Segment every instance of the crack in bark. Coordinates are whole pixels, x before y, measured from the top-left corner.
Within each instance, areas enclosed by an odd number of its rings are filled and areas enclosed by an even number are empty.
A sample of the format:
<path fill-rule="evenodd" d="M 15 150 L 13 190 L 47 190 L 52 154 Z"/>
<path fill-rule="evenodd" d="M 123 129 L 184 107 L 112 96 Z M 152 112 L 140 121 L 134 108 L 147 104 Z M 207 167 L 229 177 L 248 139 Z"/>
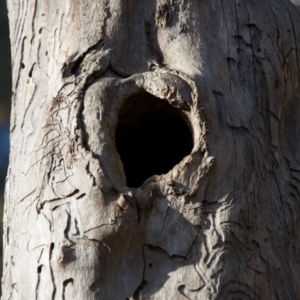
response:
<path fill-rule="evenodd" d="M 143 265 L 143 269 L 142 278 L 141 282 L 136 289 L 133 294 L 133 299 L 136 300 L 140 300 L 139 295 L 142 289 L 146 286 L 148 282 L 144 280 L 145 275 L 146 265 L 144 249 L 147 245 L 143 245 L 142 248 Z"/>
<path fill-rule="evenodd" d="M 96 226 L 87 230 L 84 231 L 84 233 L 89 233 L 87 232 L 91 231 L 95 229 L 98 229 L 104 226 L 110 226 L 115 225 L 118 223 L 116 222 L 112 223 L 105 223 L 98 226 Z"/>
<path fill-rule="evenodd" d="M 290 11 L 284 2 L 285 1 L 281 1 L 287 10 L 290 17 L 290 18 L 292 25 L 294 41 L 295 45 L 296 52 L 295 56 L 296 54 L 297 69 L 298 75 L 298 79 L 300 79 L 299 66 L 298 54 L 297 51 L 298 53 L 297 41 L 296 37 L 295 28 L 292 16 Z"/>
<path fill-rule="evenodd" d="M 35 290 L 35 299 L 37 300 L 40 298 L 38 297 L 39 289 L 40 279 L 43 265 L 39 265 L 41 266 L 38 266 L 37 271 L 38 277 Z"/>
<path fill-rule="evenodd" d="M 38 188 L 34 188 L 34 189 L 22 198 L 21 200 L 17 201 L 17 204 L 19 204 L 24 201 L 24 200 L 32 195 L 37 189 Z"/>
<path fill-rule="evenodd" d="M 73 191 L 69 194 L 63 197 L 59 197 L 47 200 L 42 201 L 42 202 L 37 204 L 37 210 L 39 214 L 43 209 L 46 203 L 49 203 L 62 200 L 64 201 L 68 198 L 70 198 L 77 194 L 78 192 L 79 194 L 79 189 L 74 189 L 74 191 Z M 66 204 L 65 202 L 64 204 Z"/>
<path fill-rule="evenodd" d="M 57 290 L 55 282 L 55 278 L 53 270 L 52 261 L 53 257 L 51 256 L 53 256 L 53 252 L 55 245 L 53 242 L 50 244 L 49 253 L 49 263 L 51 279 L 52 284 L 53 288 L 51 298 L 53 300 L 55 300 L 56 292 Z"/>
<path fill-rule="evenodd" d="M 76 244 L 69 238 L 69 233 L 71 226 L 71 217 L 70 213 L 66 210 L 65 211 L 67 215 L 67 218 L 66 227 L 64 231 L 64 237 L 72 244 L 70 245 L 68 246 L 70 247 L 72 245 Z"/>
<path fill-rule="evenodd" d="M 62 297 L 62 300 L 66 300 L 66 296 L 65 294 L 67 285 L 72 284 L 73 284 L 73 278 L 70 278 L 63 281 Z"/>

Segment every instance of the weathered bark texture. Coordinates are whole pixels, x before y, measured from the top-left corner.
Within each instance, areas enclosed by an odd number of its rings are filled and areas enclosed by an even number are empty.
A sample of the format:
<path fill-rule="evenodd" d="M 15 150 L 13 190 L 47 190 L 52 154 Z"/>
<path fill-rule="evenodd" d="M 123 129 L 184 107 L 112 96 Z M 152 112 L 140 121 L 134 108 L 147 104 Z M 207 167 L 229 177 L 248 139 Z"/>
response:
<path fill-rule="evenodd" d="M 287 0 L 133 0 L 129 1 L 113 0 L 8 0 L 13 64 L 13 83 L 10 164 L 6 188 L 4 251 L 3 299 L 113 299 L 244 299 L 300 300 L 300 123 L 300 92 L 299 83 L 300 61 L 300 8 Z M 115 141 L 115 134 L 121 115 L 130 123 L 135 121 L 143 107 L 142 100 L 151 107 L 151 102 L 175 109 L 190 127 L 193 134 L 193 149 L 166 174 L 150 176 L 140 187 L 128 187 L 123 166 Z"/>

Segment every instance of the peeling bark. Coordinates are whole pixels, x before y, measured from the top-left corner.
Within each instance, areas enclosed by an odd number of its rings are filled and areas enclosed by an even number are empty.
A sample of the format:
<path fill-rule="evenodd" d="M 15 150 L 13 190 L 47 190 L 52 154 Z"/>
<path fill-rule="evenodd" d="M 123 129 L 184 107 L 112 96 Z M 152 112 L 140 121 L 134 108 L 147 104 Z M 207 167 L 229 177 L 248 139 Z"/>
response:
<path fill-rule="evenodd" d="M 4 225 L 4 252 L 3 299 L 225 299 L 299 299 L 300 271 L 299 257 L 300 171 L 299 80 L 300 8 L 287 0 L 240 1 L 152 0 L 52 1 L 10 0 L 8 4 L 13 65 L 10 166 L 7 180 Z M 189 126 L 193 141 L 191 152 L 164 174 L 153 173 L 139 186 L 129 186 L 121 157 L 116 145 L 116 131 L 122 116 L 125 126 L 139 126 L 139 122 L 162 107 L 162 113 L 178 116 Z M 143 149 L 135 149 L 140 156 Z"/>

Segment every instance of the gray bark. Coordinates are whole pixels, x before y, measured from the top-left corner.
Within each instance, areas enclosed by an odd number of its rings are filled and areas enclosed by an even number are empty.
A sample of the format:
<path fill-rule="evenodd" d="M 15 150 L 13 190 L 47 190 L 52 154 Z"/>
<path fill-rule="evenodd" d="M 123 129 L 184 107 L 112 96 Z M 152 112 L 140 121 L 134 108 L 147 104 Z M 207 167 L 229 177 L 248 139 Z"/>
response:
<path fill-rule="evenodd" d="M 50 1 L 9 0 L 8 4 L 13 68 L 10 165 L 7 180 L 4 225 L 4 252 L 3 299 L 218 299 L 300 299 L 299 219 L 300 215 L 300 90 L 299 86 L 300 8 L 287 0 L 240 1 L 152 0 Z M 115 133 L 123 108 L 136 98 L 143 102 L 145 92 L 178 110 L 191 128 L 193 135 L 193 150 L 165 174 L 150 176 L 139 188 L 128 187 L 122 162 L 115 144 Z"/>

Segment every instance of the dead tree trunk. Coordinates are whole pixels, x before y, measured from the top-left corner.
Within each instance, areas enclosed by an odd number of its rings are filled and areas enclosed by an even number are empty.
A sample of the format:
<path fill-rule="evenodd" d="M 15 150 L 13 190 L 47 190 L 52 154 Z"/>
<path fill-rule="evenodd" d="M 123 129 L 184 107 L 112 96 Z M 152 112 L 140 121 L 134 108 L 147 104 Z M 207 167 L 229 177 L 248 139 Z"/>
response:
<path fill-rule="evenodd" d="M 239 1 L 153 0 L 46 1 L 10 0 L 8 4 L 13 64 L 13 83 L 10 164 L 6 187 L 4 250 L 3 299 L 104 299 L 262 299 L 300 299 L 300 222 L 300 96 L 299 89 L 300 9 L 288 0 Z"/>

